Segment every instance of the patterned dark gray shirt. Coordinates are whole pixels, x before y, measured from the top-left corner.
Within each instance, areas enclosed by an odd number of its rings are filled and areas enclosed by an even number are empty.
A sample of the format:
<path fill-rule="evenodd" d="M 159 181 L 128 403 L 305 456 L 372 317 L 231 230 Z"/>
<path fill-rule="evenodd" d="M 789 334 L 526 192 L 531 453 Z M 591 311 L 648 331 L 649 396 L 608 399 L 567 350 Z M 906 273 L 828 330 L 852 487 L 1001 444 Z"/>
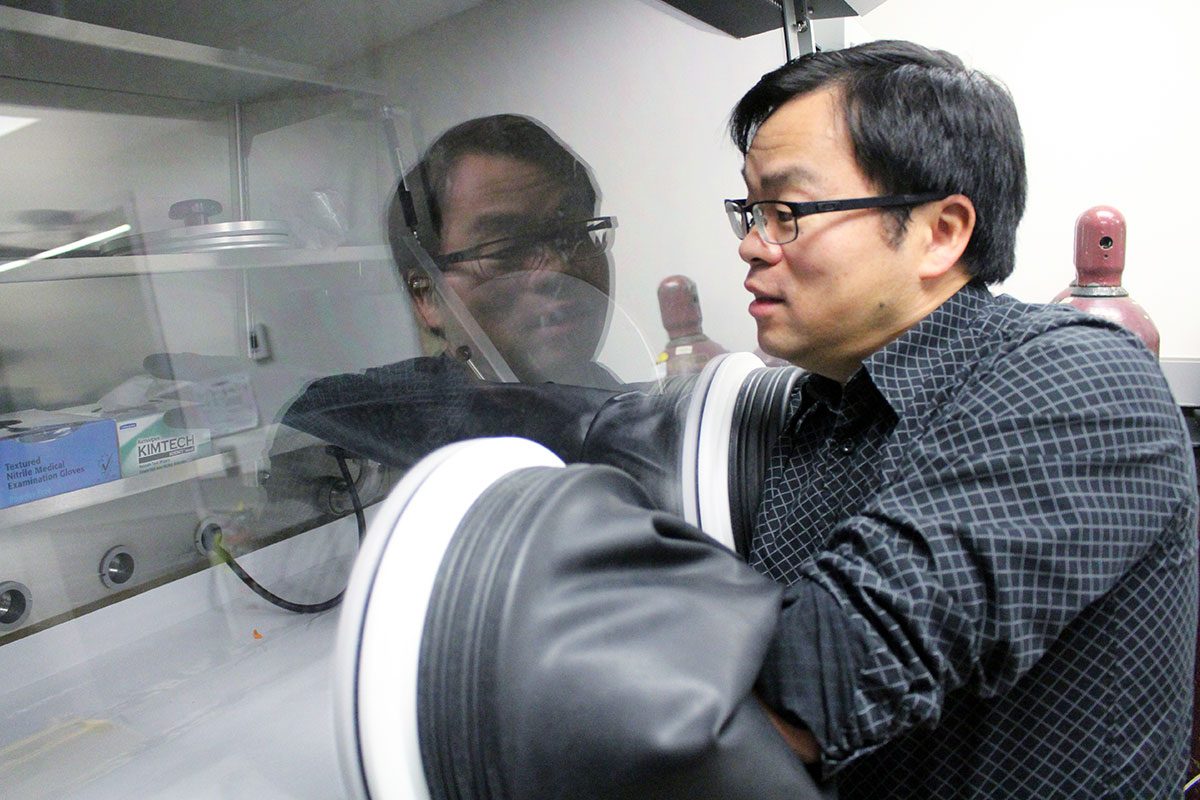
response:
<path fill-rule="evenodd" d="M 805 378 L 793 400 L 794 413 L 772 456 L 751 550 L 751 565 L 789 586 L 782 625 L 760 680 L 764 697 L 813 731 L 823 748 L 822 772 L 839 780 L 841 798 L 1155 798 L 1178 796 L 1187 765 L 1196 624 L 1196 478 L 1184 423 L 1153 357 L 1132 334 L 1064 307 L 1023 304 L 973 284 L 868 360 L 844 387 L 816 375 Z"/>

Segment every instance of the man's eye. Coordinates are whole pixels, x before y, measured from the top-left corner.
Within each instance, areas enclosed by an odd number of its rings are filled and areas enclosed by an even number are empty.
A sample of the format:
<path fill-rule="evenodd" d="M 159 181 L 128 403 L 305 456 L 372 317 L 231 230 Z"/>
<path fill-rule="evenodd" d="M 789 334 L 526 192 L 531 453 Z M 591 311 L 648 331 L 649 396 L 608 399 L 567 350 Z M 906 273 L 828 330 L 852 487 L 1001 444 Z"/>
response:
<path fill-rule="evenodd" d="M 531 247 L 529 243 L 522 242 L 508 245 L 502 248 L 498 248 L 485 255 L 481 254 L 481 260 L 489 261 L 489 266 L 498 269 L 512 269 L 519 268 L 528 257 L 531 251 Z"/>

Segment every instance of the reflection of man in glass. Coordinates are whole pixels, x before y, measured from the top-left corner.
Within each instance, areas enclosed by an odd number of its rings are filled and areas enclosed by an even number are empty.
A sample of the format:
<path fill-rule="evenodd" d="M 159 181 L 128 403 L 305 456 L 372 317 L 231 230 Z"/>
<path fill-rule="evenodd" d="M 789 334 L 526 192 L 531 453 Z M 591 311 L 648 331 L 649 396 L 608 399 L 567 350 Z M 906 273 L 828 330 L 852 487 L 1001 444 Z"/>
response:
<path fill-rule="evenodd" d="M 614 377 L 593 361 L 606 327 L 612 268 L 607 255 L 615 219 L 595 216 L 598 196 L 588 168 L 544 127 L 524 116 L 498 115 L 462 122 L 439 137 L 405 181 L 425 214 L 418 213 L 414 231 L 450 290 L 521 381 L 601 386 L 615 385 Z M 412 228 L 398 196 L 388 214 L 393 249 L 423 326 L 453 352 L 457 347 L 455 311 L 439 292 L 433 271 L 416 263 L 403 238 Z"/>

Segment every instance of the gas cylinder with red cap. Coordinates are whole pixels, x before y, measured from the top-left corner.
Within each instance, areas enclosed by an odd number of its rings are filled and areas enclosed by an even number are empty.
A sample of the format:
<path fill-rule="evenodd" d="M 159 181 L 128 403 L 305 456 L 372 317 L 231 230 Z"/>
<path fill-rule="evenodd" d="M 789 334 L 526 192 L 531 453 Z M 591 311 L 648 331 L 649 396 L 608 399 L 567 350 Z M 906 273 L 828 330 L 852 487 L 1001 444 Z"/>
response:
<path fill-rule="evenodd" d="M 1121 283 L 1125 264 L 1126 238 L 1126 222 L 1120 211 L 1110 206 L 1101 205 L 1090 208 L 1079 216 L 1076 223 L 1074 256 L 1077 278 L 1069 287 L 1054 298 L 1054 302 L 1064 303 L 1120 324 L 1139 336 L 1157 357 L 1160 341 L 1158 329 L 1143 308 L 1133 300 Z"/>
<path fill-rule="evenodd" d="M 658 359 L 660 370 L 665 368 L 665 376 L 673 376 L 698 373 L 713 356 L 728 352 L 724 347 L 710 339 L 702 330 L 702 317 L 697 288 L 694 281 L 684 275 L 673 275 L 664 279 L 658 286 L 658 299 L 662 321 L 670 339 Z"/>
<path fill-rule="evenodd" d="M 1075 254 L 1076 280 L 1053 301 L 1066 303 L 1087 312 L 1117 322 L 1138 335 L 1157 357 L 1159 353 L 1160 336 L 1156 326 L 1141 306 L 1131 299 L 1121 283 L 1125 262 L 1126 228 L 1124 217 L 1117 209 L 1107 206 L 1096 206 L 1082 213 L 1076 222 Z M 1200 662 L 1196 664 L 1194 679 L 1195 687 L 1192 713 L 1193 735 L 1190 751 L 1194 763 L 1200 763 Z M 1197 462 L 1200 467 L 1200 451 L 1197 451 Z M 1196 641 L 1200 649 L 1200 629 Z"/>

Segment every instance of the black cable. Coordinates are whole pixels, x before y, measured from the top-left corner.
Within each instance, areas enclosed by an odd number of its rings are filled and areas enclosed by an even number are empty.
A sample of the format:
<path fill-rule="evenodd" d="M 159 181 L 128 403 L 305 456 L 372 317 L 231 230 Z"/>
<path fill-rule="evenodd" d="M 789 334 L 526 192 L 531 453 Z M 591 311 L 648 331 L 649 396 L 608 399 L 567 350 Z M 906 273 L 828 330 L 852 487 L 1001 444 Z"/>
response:
<path fill-rule="evenodd" d="M 217 534 L 212 543 L 213 550 L 245 585 L 262 598 L 279 607 L 291 612 L 311 614 L 326 611 L 338 605 L 344 597 L 344 590 L 328 600 L 313 604 L 295 603 L 280 597 L 261 585 L 239 565 L 233 555 L 226 550 L 221 543 L 221 535 Z M 347 490 L 350 494 L 358 527 L 358 536 L 360 544 L 365 534 L 366 527 L 364 510 L 355 484 L 345 459 L 345 453 L 339 448 L 331 447 L 327 449 L 336 459 Z"/>
<path fill-rule="evenodd" d="M 358 536 L 360 544 L 364 537 L 366 529 L 365 514 L 357 489 L 355 480 L 351 476 L 345 457 L 345 451 L 335 446 L 331 446 L 326 449 L 336 459 L 347 490 L 350 494 L 358 528 Z M 362 477 L 362 470 L 360 466 L 360 477 Z"/>

